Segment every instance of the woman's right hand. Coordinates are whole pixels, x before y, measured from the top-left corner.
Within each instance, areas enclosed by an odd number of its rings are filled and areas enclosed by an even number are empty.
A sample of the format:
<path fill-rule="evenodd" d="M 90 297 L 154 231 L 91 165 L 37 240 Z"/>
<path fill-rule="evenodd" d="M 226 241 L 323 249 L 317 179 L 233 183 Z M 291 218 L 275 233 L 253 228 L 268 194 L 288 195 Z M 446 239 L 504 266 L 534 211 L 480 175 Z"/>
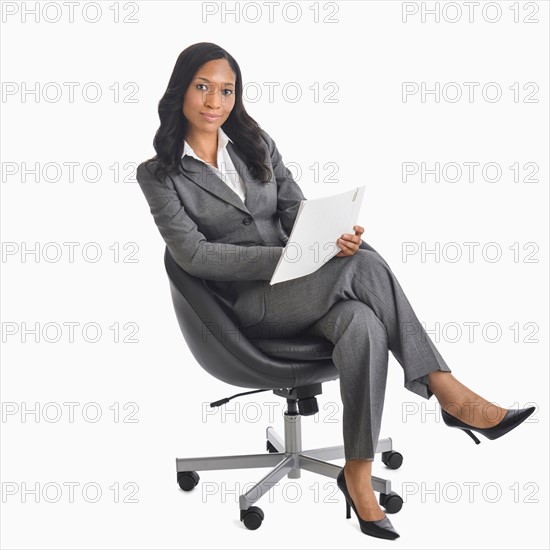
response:
<path fill-rule="evenodd" d="M 357 225 L 353 226 L 354 231 L 355 229 L 355 234 L 345 234 L 337 240 L 337 244 L 342 250 L 335 256 L 338 257 L 351 256 L 357 252 L 361 243 L 361 236 L 364 232 L 364 227 Z"/>

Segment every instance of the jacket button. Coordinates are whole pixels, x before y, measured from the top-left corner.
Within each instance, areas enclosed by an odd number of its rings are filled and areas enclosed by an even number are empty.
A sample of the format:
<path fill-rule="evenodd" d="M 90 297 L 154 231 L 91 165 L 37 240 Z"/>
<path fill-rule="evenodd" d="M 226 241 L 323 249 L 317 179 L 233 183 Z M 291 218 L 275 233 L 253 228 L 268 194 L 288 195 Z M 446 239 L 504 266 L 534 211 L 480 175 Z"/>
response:
<path fill-rule="evenodd" d="M 252 223 L 253 219 L 252 217 L 248 216 L 246 216 L 243 220 L 243 224 L 248 225 L 250 225 Z"/>

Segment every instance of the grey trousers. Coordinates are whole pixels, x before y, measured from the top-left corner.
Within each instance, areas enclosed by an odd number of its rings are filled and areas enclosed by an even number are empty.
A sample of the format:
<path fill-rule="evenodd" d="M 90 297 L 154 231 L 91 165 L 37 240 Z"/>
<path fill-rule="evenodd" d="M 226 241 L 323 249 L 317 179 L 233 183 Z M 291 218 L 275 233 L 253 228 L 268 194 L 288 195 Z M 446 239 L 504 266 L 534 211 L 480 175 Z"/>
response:
<path fill-rule="evenodd" d="M 325 337 L 334 344 L 332 359 L 339 372 L 340 392 L 343 405 L 343 435 L 346 460 L 355 459 L 373 460 L 380 430 L 384 401 L 388 368 L 388 349 L 404 369 L 404 387 L 428 400 L 433 394 L 428 387 L 428 373 L 437 370 L 451 372 L 421 324 L 395 276 L 386 262 L 379 253 L 363 241 L 363 247 L 350 257 L 334 257 L 312 274 L 271 286 L 267 281 L 264 289 L 266 312 L 263 319 L 254 325 L 254 337 L 290 337 L 300 334 L 315 334 Z"/>

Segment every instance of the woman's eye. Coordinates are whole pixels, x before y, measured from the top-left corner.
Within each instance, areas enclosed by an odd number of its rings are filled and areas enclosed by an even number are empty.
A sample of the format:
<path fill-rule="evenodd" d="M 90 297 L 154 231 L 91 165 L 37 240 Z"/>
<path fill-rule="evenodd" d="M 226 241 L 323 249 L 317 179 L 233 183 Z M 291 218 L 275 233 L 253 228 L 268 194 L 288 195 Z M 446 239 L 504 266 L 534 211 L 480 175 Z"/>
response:
<path fill-rule="evenodd" d="M 210 88 L 205 84 L 197 84 L 197 87 L 203 91 L 205 90 L 200 87 Z M 222 91 L 225 92 L 229 92 L 229 94 L 223 94 L 226 95 L 230 95 L 234 93 L 233 90 L 229 89 L 226 89 Z"/>

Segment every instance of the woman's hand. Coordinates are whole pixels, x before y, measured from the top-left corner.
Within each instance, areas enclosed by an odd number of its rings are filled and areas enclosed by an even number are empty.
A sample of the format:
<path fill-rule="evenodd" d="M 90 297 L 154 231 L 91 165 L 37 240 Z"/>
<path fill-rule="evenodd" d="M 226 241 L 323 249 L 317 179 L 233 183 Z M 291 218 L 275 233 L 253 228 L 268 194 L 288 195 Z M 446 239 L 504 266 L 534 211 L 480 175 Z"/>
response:
<path fill-rule="evenodd" d="M 355 234 L 346 234 L 342 235 L 342 238 L 338 239 L 337 244 L 341 249 L 339 253 L 335 255 L 337 257 L 350 256 L 356 253 L 361 243 L 361 236 L 364 232 L 364 228 L 358 225 L 352 226 L 355 231 Z"/>

